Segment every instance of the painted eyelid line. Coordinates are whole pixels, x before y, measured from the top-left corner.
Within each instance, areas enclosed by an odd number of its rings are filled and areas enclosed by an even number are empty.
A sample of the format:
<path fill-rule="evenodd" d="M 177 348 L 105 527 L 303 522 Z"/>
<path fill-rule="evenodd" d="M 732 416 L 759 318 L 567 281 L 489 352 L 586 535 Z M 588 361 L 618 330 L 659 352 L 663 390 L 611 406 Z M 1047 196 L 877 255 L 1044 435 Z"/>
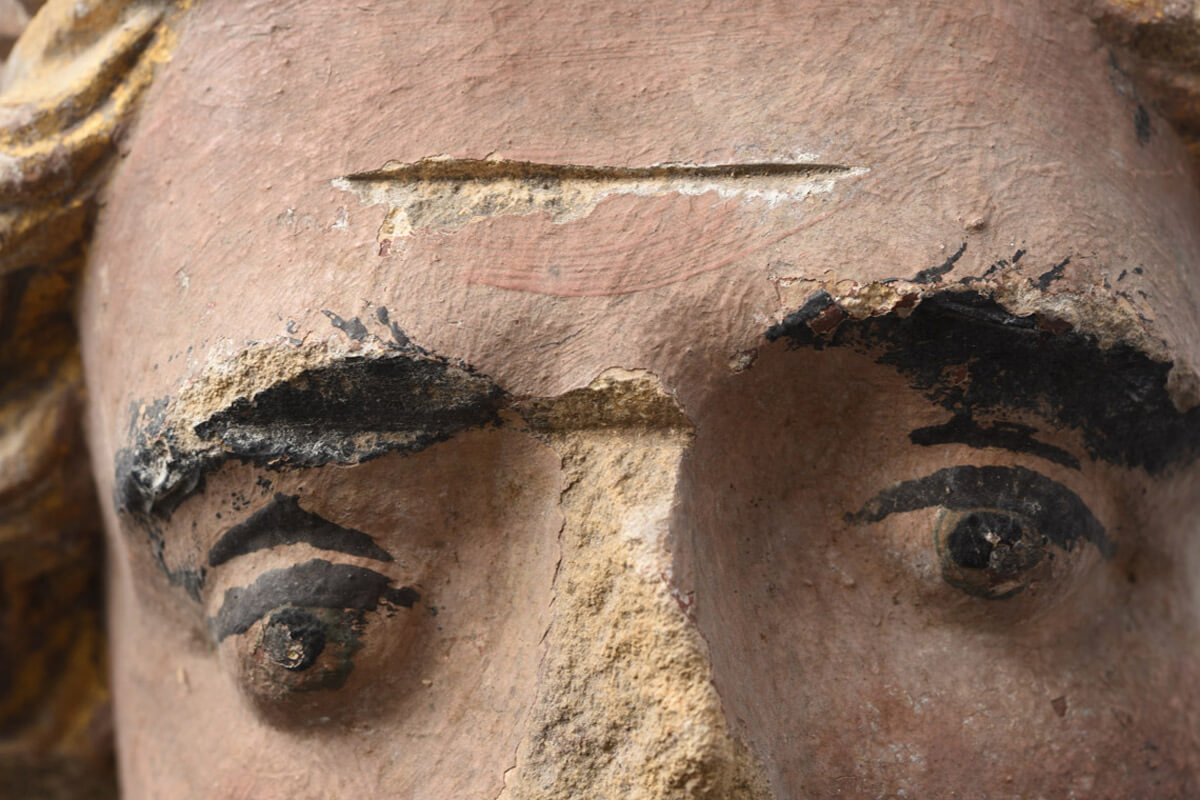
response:
<path fill-rule="evenodd" d="M 371 536 L 361 531 L 340 526 L 299 506 L 299 496 L 276 493 L 271 501 L 240 523 L 227 530 L 208 552 L 208 564 L 212 567 L 219 566 L 236 557 L 262 550 L 299 543 L 309 544 L 313 547 L 384 562 L 394 561 L 393 556 L 379 546 Z"/>
<path fill-rule="evenodd" d="M 1022 514 L 1034 519 L 1040 532 L 1056 545 L 1070 551 L 1079 540 L 1093 543 L 1106 559 L 1115 555 L 1116 546 L 1108 537 L 1104 527 L 1075 493 L 1056 481 L 1024 467 L 985 466 L 958 466 L 943 469 L 923 478 L 901 482 L 878 493 L 856 512 L 845 514 L 846 521 L 858 524 L 880 521 L 890 515 L 937 506 L 958 511 L 987 508 Z"/>
<path fill-rule="evenodd" d="M 963 444 L 975 449 L 1000 448 L 1016 453 L 1025 453 L 1078 471 L 1082 468 L 1079 459 L 1066 450 L 1034 438 L 1035 430 L 1032 426 L 1000 420 L 987 425 L 980 423 L 967 414 L 957 414 L 945 423 L 917 428 L 909 433 L 909 439 L 913 444 L 926 447 L 951 444 Z"/>
<path fill-rule="evenodd" d="M 283 606 L 374 611 L 381 602 L 410 609 L 421 597 L 413 587 L 392 588 L 392 579 L 369 568 L 334 563 L 321 559 L 313 559 L 304 563 L 265 572 L 248 586 L 227 589 L 217 615 L 208 619 L 209 629 L 217 643 L 232 635 L 244 633 L 256 622 L 269 612 Z"/>

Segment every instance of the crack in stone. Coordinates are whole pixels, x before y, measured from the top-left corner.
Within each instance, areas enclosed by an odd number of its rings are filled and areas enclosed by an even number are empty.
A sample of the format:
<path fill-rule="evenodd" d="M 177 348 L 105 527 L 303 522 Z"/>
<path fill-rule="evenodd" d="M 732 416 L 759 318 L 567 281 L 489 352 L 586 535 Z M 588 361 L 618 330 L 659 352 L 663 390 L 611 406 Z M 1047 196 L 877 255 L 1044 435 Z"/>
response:
<path fill-rule="evenodd" d="M 509 215 L 547 214 L 555 224 L 571 222 L 587 217 L 605 197 L 617 195 L 659 196 L 673 193 L 693 196 L 712 192 L 724 199 L 754 200 L 771 205 L 799 201 L 813 194 L 830 192 L 838 181 L 867 173 L 864 167 L 814 163 L 755 163 L 706 165 L 666 164 L 643 167 L 619 167 L 551 164 L 520 161 L 432 158 L 410 163 L 390 163 L 381 169 L 333 179 L 332 186 L 355 194 L 363 205 L 383 205 L 389 208 L 377 237 L 381 244 L 425 230 L 457 231 L 478 220 Z"/>

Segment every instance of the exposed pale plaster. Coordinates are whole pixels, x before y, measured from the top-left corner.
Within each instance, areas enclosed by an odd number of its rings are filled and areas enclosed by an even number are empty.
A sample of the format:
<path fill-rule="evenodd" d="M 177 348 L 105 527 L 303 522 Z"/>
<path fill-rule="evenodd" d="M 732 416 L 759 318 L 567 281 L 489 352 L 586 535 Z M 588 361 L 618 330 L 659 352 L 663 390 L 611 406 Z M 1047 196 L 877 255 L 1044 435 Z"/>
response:
<path fill-rule="evenodd" d="M 555 619 L 550 627 L 539 695 L 513 768 L 506 772 L 502 800 L 567 800 L 581 795 L 652 800 L 762 800 L 772 796 L 756 759 L 732 734 L 713 682 L 707 645 L 672 593 L 667 577 L 671 562 L 667 536 L 680 460 L 691 442 L 692 427 L 675 401 L 649 373 L 609 369 L 588 387 L 539 403 L 534 415 L 544 421 L 543 438 L 561 455 L 567 480 L 562 499 L 561 563 L 555 583 Z M 592 411 L 598 408 L 611 412 L 599 420 Z"/>
<path fill-rule="evenodd" d="M 557 223 L 571 222 L 589 216 L 603 199 L 616 195 L 660 196 L 668 194 L 699 195 L 711 192 L 722 198 L 761 202 L 771 205 L 799 201 L 811 195 L 830 192 L 839 180 L 867 173 L 867 168 L 813 163 L 773 163 L 698 165 L 668 164 L 641 168 L 544 164 L 511 161 L 432 158 L 408 164 L 392 162 L 379 170 L 350 175 L 333 180 L 334 187 L 354 193 L 363 205 L 386 205 L 389 209 L 379 233 L 380 242 L 410 236 L 421 230 L 455 231 L 483 218 L 544 213 Z"/>

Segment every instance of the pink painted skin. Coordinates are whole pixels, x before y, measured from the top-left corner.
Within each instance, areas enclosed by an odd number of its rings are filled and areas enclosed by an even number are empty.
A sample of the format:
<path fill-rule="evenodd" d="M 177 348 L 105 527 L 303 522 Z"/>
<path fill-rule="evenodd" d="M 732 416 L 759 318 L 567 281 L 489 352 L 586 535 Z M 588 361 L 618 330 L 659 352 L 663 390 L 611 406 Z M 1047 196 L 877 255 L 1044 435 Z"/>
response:
<path fill-rule="evenodd" d="M 380 306 L 417 346 L 471 365 L 513 395 L 549 397 L 587 384 L 610 366 L 652 371 L 680 402 L 697 434 L 677 481 L 671 573 L 711 651 L 713 677 L 733 729 L 755 752 L 777 797 L 1189 797 L 1200 791 L 1197 469 L 1187 458 L 1156 474 L 1091 457 L 1083 433 L 1021 410 L 997 418 L 1037 427 L 1037 438 L 1079 460 L 1080 469 L 1000 447 L 914 446 L 910 431 L 945 422 L 948 414 L 894 369 L 852 349 L 794 349 L 764 333 L 822 287 L 913 277 L 967 246 L 944 280 L 974 276 L 1024 250 L 1015 272 L 1033 279 L 1071 257 L 1049 292 L 1122 299 L 1181 364 L 1200 364 L 1200 327 L 1196 320 L 1197 200 L 1182 148 L 1158 120 L 1144 144 L 1132 124 L 1139 99 L 1125 93 L 1083 12 L 1066 2 L 720 4 L 697 10 L 669 3 L 209 3 L 189 12 L 175 59 L 164 69 L 129 135 L 95 232 L 80 314 L 99 495 L 112 497 L 114 454 L 128 443 L 128 409 L 164 396 L 253 342 L 342 340 L 323 311 L 370 321 Z M 518 426 L 472 431 L 413 455 L 391 454 L 359 466 L 280 472 L 228 465 L 163 528 L 170 563 L 197 563 L 222 533 L 283 492 L 338 525 L 371 534 L 394 562 L 336 556 L 423 589 L 421 613 L 372 616 L 346 685 L 307 706 L 302 726 L 251 693 L 236 635 L 215 646 L 206 625 L 227 589 L 320 554 L 302 545 L 264 551 L 211 570 L 199 606 L 161 575 L 141 533 L 108 504 L 110 609 L 121 777 L 126 797 L 496 797 L 524 732 L 553 595 L 562 479 L 558 457 Z M 579 220 L 559 223 L 542 214 L 488 217 L 451 233 L 423 229 L 379 252 L 383 212 L 330 183 L 340 176 L 438 155 L 604 166 L 818 162 L 866 169 L 807 199 L 775 202 L 707 193 L 611 196 Z M 1084 543 L 1064 555 L 1039 590 L 987 601 L 946 583 L 938 559 L 945 512 L 930 506 L 863 523 L 846 520 L 887 487 L 961 465 L 1023 467 L 1067 487 L 1104 526 L 1116 555 Z"/>

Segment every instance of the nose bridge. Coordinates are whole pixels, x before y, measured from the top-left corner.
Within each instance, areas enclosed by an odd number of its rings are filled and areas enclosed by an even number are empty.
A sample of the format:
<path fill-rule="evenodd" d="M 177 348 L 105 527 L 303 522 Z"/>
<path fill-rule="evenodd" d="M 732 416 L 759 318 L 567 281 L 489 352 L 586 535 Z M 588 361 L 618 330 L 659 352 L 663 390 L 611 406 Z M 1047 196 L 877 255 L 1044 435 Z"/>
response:
<path fill-rule="evenodd" d="M 691 426 L 672 400 L 645 373 L 603 377 L 543 415 L 545 441 L 561 455 L 566 476 L 562 498 L 561 558 L 555 580 L 553 619 L 546 636 L 537 697 L 501 798 L 727 798 L 751 800 L 770 796 L 749 753 L 732 738 L 714 686 L 705 642 L 672 592 L 668 526 L 682 459 L 691 439 Z"/>

